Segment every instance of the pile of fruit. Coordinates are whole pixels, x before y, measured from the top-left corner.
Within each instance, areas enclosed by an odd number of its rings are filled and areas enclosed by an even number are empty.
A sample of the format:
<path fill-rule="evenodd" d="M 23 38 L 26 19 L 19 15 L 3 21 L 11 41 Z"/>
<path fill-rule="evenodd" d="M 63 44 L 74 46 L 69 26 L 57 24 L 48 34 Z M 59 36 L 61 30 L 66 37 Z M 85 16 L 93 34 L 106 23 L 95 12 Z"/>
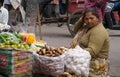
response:
<path fill-rule="evenodd" d="M 5 48 L 12 49 L 16 49 L 29 50 L 30 48 L 29 44 L 25 42 L 22 40 L 23 36 L 19 34 L 15 33 L 3 32 L 4 33 L 0 33 L 0 48 Z"/>
<path fill-rule="evenodd" d="M 29 44 L 33 44 L 31 43 L 35 42 L 35 35 L 32 33 L 20 33 L 21 37 L 22 35 L 22 40 L 27 43 Z"/>
<path fill-rule="evenodd" d="M 0 48 L 9 48 L 18 49 L 29 50 L 30 48 L 30 46 L 26 43 L 22 43 L 11 40 L 7 41 L 3 43 L 0 43 Z"/>

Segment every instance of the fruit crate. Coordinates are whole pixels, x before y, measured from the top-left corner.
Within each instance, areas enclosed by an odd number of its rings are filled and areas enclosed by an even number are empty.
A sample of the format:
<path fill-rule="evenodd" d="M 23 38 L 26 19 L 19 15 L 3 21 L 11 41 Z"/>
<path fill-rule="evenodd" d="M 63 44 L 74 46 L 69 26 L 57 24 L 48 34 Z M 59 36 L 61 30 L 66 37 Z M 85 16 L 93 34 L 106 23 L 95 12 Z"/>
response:
<path fill-rule="evenodd" d="M 30 77 L 32 73 L 32 65 L 33 57 L 32 52 L 28 51 L 20 50 L 12 49 L 8 49 L 0 48 L 0 73 L 6 75 L 10 77 L 27 77 L 25 76 Z"/>

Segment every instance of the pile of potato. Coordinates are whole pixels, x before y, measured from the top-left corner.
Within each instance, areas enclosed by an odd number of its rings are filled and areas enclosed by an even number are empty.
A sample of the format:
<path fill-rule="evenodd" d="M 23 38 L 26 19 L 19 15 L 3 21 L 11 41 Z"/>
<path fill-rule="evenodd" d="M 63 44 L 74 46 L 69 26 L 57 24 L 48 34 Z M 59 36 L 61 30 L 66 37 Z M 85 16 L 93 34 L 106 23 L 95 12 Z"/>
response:
<path fill-rule="evenodd" d="M 36 52 L 40 55 L 42 55 L 51 57 L 55 57 L 61 55 L 66 51 L 69 50 L 67 48 L 63 47 L 56 48 L 51 46 L 45 45 L 43 48 Z"/>

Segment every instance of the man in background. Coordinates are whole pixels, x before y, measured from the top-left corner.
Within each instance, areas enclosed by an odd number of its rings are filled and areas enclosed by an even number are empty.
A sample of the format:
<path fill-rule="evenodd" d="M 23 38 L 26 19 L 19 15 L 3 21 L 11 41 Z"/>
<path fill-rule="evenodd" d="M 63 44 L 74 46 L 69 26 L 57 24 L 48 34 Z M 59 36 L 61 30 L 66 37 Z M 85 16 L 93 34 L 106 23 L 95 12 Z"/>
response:
<path fill-rule="evenodd" d="M 11 2 L 10 4 L 10 0 L 4 0 L 4 6 L 9 12 L 12 7 Z"/>
<path fill-rule="evenodd" d="M 12 7 L 10 0 L 4 0 L 4 4 L 3 2 L 5 8 L 8 10 L 9 13 Z M 11 22 L 9 17 L 8 24 L 11 25 Z M 10 15 L 9 14 L 9 16 L 10 16 Z"/>

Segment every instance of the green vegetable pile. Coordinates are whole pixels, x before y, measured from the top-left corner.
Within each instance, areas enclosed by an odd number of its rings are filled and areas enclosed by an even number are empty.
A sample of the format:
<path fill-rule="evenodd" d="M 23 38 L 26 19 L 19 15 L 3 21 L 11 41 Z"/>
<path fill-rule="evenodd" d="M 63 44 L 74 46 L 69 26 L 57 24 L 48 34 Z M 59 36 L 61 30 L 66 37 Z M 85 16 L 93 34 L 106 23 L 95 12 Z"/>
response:
<path fill-rule="evenodd" d="M 26 42 L 25 44 L 22 40 L 22 36 L 20 34 L 14 33 L 2 32 L 4 33 L 0 33 L 0 48 L 9 48 L 16 49 L 29 50 L 30 48 L 30 47 Z"/>
<path fill-rule="evenodd" d="M 0 34 L 0 43 L 3 43 L 9 40 L 17 41 L 18 42 L 22 42 L 22 36 L 19 34 L 15 33 L 3 32 L 1 33 Z"/>

